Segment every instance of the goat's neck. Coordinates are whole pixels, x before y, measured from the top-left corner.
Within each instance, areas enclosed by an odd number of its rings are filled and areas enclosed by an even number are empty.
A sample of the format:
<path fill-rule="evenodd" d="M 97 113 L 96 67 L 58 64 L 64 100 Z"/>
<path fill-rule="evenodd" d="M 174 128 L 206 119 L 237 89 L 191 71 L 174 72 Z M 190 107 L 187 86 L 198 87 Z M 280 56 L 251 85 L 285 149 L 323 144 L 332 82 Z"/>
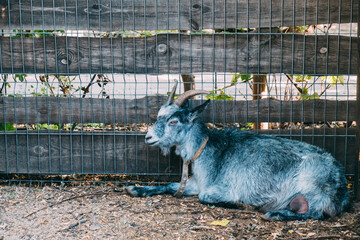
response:
<path fill-rule="evenodd" d="M 191 160 L 195 153 L 201 146 L 204 140 L 207 138 L 208 134 L 208 130 L 205 125 L 200 124 L 196 124 L 190 129 L 192 130 L 188 132 L 185 137 L 182 141 L 176 148 L 177 154 L 179 154 L 182 158 L 184 162 L 191 161 Z"/>

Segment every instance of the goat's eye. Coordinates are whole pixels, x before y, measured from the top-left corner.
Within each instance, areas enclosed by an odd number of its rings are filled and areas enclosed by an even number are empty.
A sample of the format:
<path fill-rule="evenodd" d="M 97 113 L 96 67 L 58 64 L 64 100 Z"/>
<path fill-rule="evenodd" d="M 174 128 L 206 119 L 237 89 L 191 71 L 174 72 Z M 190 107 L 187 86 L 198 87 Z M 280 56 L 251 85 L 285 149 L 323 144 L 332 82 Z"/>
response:
<path fill-rule="evenodd" d="M 173 120 L 169 122 L 169 125 L 174 125 L 178 123 L 178 121 L 177 120 Z"/>

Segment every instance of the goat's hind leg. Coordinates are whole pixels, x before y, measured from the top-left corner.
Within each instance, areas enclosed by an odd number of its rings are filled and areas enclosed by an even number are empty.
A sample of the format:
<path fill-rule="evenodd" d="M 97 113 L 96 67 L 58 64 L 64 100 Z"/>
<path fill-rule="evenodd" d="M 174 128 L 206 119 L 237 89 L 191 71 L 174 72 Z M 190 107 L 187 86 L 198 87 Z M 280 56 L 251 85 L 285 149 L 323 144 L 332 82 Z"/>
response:
<path fill-rule="evenodd" d="M 153 186 L 146 186 L 142 187 L 134 186 L 129 186 L 125 188 L 128 194 L 134 197 L 149 197 L 154 195 L 169 194 L 175 194 L 178 189 L 180 185 L 180 183 L 171 183 L 167 185 Z M 187 183 L 183 195 L 195 195 L 199 193 L 195 179 L 191 178 L 190 178 Z"/>
<path fill-rule="evenodd" d="M 313 210 L 309 210 L 309 205 L 307 200 L 304 196 L 300 195 L 298 195 L 292 199 L 287 208 L 288 209 L 270 211 L 266 212 L 265 217 L 269 219 L 280 220 L 305 220 L 310 218 L 317 219 L 322 219 L 323 215 Z"/>
<path fill-rule="evenodd" d="M 270 220 L 290 221 L 299 220 L 303 220 L 312 219 L 321 220 L 325 218 L 321 215 L 317 214 L 313 214 L 310 212 L 305 213 L 307 214 L 301 214 L 293 212 L 290 210 L 285 210 L 270 211 L 265 213 L 264 217 Z"/>

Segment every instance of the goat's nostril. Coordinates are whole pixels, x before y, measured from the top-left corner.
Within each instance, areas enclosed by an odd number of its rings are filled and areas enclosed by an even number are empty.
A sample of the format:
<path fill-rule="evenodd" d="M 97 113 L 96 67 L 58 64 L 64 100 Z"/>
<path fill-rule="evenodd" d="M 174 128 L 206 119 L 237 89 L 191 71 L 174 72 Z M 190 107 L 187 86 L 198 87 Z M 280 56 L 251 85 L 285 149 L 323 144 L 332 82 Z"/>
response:
<path fill-rule="evenodd" d="M 150 136 L 146 136 L 145 139 L 145 141 L 149 141 L 152 137 Z"/>

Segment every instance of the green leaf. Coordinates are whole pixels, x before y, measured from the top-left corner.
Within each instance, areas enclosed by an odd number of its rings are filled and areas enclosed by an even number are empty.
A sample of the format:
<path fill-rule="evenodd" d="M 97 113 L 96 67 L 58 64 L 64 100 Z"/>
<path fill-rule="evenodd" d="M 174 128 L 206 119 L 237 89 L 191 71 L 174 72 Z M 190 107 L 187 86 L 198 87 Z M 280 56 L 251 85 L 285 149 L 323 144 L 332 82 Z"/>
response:
<path fill-rule="evenodd" d="M 251 78 L 252 80 L 251 75 L 247 74 L 240 74 L 242 82 L 247 82 L 251 80 Z"/>
<path fill-rule="evenodd" d="M 300 95 L 308 95 L 308 89 L 307 88 L 303 88 L 302 90 L 302 94 Z"/>
<path fill-rule="evenodd" d="M 140 33 L 141 37 L 146 37 L 144 36 L 149 37 L 153 36 L 153 35 L 151 32 L 147 31 L 141 31 Z"/>
<path fill-rule="evenodd" d="M 180 95 L 175 94 L 174 96 L 174 100 L 175 99 Z M 167 95 L 170 96 L 171 94 L 171 92 L 167 92 Z"/>
<path fill-rule="evenodd" d="M 15 82 L 17 79 L 21 82 L 24 82 L 25 78 L 26 75 L 22 74 L 15 74 Z"/>
<path fill-rule="evenodd" d="M 239 78 L 240 78 L 242 82 L 246 82 L 252 79 L 251 76 L 252 75 L 239 73 L 234 73 L 231 81 L 231 86 L 235 85 L 235 83 L 237 83 Z"/>
<path fill-rule="evenodd" d="M 301 96 L 301 100 L 305 100 L 318 99 L 320 98 L 317 92 L 316 92 L 312 95 L 304 94 L 304 92 Z"/>
<path fill-rule="evenodd" d="M 60 33 L 63 34 L 66 32 L 63 30 L 54 30 L 56 31 L 52 30 L 34 30 L 34 34 L 35 32 L 36 36 L 41 37 L 50 37 L 56 35 L 56 33 Z"/>
<path fill-rule="evenodd" d="M 67 82 L 68 81 L 68 77 L 63 75 L 58 75 L 58 79 L 59 79 L 64 82 Z"/>
<path fill-rule="evenodd" d="M 251 123 L 247 123 L 246 127 L 247 125 L 247 128 L 253 128 L 253 125 L 255 124 Z"/>
<path fill-rule="evenodd" d="M 321 76 L 321 81 L 324 82 L 328 83 L 332 86 L 334 86 L 338 83 L 341 83 L 339 84 L 344 85 L 344 76 Z"/>
<path fill-rule="evenodd" d="M 339 84 L 344 85 L 344 77 L 342 76 L 331 76 L 331 86 L 335 86 L 337 83 L 341 83 Z"/>
<path fill-rule="evenodd" d="M 55 124 L 48 124 L 44 123 L 46 124 L 38 124 L 38 129 L 41 130 L 47 129 L 58 130 L 59 128 L 59 126 Z"/>
<path fill-rule="evenodd" d="M 16 129 L 12 123 L 8 123 L 4 124 L 0 124 L 0 131 L 15 131 Z"/>
<path fill-rule="evenodd" d="M 42 130 L 43 129 L 48 129 L 48 124 L 39 124 L 38 127 L 38 129 Z"/>
<path fill-rule="evenodd" d="M 292 77 L 295 77 L 295 81 L 298 82 L 307 82 L 307 81 L 312 79 L 313 76 L 309 75 L 295 75 Z"/>
<path fill-rule="evenodd" d="M 59 126 L 54 124 L 50 124 L 48 127 L 48 129 L 57 130 L 59 129 Z"/>
<path fill-rule="evenodd" d="M 233 98 L 232 96 L 225 94 L 222 90 L 220 94 L 216 94 L 214 91 L 210 91 L 211 94 L 210 95 L 206 95 L 205 97 L 206 99 L 215 100 L 234 100 L 234 96 Z"/>
<path fill-rule="evenodd" d="M 231 81 L 231 86 L 235 85 L 235 82 L 236 84 L 238 80 L 241 76 L 241 74 L 234 73 Z"/>
<path fill-rule="evenodd" d="M 16 94 L 14 95 L 10 94 L 6 96 L 11 97 L 22 97 L 24 96 L 20 94 Z"/>
<path fill-rule="evenodd" d="M 338 80 L 342 86 L 343 84 L 344 86 L 344 76 L 338 76 Z"/>

